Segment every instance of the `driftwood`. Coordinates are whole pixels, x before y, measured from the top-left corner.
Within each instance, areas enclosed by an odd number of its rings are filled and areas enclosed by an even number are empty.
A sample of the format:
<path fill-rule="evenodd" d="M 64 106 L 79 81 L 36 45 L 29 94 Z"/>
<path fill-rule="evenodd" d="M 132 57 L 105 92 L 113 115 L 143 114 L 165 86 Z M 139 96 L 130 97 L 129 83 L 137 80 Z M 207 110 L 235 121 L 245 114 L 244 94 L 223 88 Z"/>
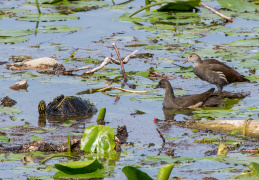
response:
<path fill-rule="evenodd" d="M 203 3 L 200 3 L 201 6 L 209 10 L 215 14 L 219 16 L 224 19 L 225 19 L 230 22 L 233 22 L 233 19 L 230 17 L 228 17 L 217 11 L 211 7 Z"/>

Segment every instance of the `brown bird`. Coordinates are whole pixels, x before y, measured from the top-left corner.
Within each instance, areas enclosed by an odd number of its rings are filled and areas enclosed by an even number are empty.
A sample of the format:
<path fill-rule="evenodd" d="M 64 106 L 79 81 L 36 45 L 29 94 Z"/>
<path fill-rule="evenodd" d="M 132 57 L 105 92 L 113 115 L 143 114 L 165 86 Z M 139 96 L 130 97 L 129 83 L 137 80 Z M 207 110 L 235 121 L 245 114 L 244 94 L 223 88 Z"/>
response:
<path fill-rule="evenodd" d="M 190 108 L 194 108 L 204 106 L 214 106 L 218 105 L 223 102 L 217 97 L 212 97 L 213 91 L 214 93 L 215 88 L 211 88 L 211 89 L 203 93 L 199 94 L 187 95 L 183 96 L 175 97 L 173 89 L 169 81 L 165 79 L 161 79 L 159 83 L 155 88 L 163 88 L 165 91 L 165 97 L 163 103 L 163 108 L 167 109 L 171 109 Z"/>
<path fill-rule="evenodd" d="M 201 60 L 200 56 L 194 53 L 193 53 L 188 56 L 184 63 L 189 62 L 193 62 L 193 71 L 201 80 L 206 81 L 217 86 L 218 90 L 218 92 L 222 92 L 223 86 L 230 84 L 234 82 L 250 82 L 250 80 L 246 79 L 245 76 L 244 76 L 240 74 L 232 68 L 214 59 L 209 59 Z"/>

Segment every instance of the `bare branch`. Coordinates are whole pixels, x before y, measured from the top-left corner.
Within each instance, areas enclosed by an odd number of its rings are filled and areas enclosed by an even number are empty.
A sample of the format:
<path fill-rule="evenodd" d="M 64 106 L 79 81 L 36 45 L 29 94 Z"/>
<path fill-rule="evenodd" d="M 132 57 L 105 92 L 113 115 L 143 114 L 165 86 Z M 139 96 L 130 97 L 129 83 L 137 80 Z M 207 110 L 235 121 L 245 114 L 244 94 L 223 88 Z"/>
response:
<path fill-rule="evenodd" d="M 122 88 L 116 87 L 107 87 L 105 88 L 100 89 L 97 91 L 101 92 L 111 89 L 116 89 L 121 90 L 126 92 L 135 93 L 147 93 L 147 91 L 137 91 L 127 90 Z"/>
<path fill-rule="evenodd" d="M 103 68 L 105 66 L 110 63 L 112 63 L 112 62 L 110 57 L 106 57 L 102 64 L 100 66 L 93 68 L 93 69 L 86 72 L 83 74 L 89 74 L 94 73 L 94 72 L 99 70 Z"/>
<path fill-rule="evenodd" d="M 92 66 L 86 66 L 84 67 L 78 68 L 66 70 L 65 72 L 69 72 L 78 71 L 86 69 L 88 69 Z"/>
<path fill-rule="evenodd" d="M 94 68 L 90 70 L 83 73 L 84 74 L 91 74 L 101 69 L 107 65 L 110 64 L 114 63 L 120 65 L 120 62 L 114 58 L 110 57 L 106 57 L 100 66 Z M 137 50 L 136 50 L 129 55 L 124 58 L 122 62 L 124 63 L 122 64 L 127 64 L 130 59 L 134 57 L 134 55 L 139 51 Z"/>
<path fill-rule="evenodd" d="M 222 14 L 211 7 L 203 3 L 200 3 L 201 6 L 209 10 L 219 16 L 223 18 L 224 19 L 225 19 L 230 22 L 233 22 L 233 19 L 230 17 L 228 17 Z"/>

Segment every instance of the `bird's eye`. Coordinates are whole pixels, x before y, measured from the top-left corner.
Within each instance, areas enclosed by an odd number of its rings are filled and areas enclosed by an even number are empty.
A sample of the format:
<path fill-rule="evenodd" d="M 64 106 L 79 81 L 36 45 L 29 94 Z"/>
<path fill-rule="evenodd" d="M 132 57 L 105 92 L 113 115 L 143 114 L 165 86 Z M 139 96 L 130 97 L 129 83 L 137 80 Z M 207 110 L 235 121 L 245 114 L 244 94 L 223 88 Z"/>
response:
<path fill-rule="evenodd" d="M 189 56 L 192 57 L 192 55 Z"/>

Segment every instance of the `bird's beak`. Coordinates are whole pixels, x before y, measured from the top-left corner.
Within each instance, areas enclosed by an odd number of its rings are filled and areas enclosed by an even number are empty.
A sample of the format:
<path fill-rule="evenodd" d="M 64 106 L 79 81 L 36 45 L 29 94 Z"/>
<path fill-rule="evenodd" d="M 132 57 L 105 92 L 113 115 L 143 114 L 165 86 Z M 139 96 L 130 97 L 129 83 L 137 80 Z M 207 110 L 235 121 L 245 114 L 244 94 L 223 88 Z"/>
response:
<path fill-rule="evenodd" d="M 188 61 L 188 57 L 184 62 L 183 64 L 187 63 Z"/>
<path fill-rule="evenodd" d="M 154 89 L 160 88 L 159 85 L 159 83 Z"/>

